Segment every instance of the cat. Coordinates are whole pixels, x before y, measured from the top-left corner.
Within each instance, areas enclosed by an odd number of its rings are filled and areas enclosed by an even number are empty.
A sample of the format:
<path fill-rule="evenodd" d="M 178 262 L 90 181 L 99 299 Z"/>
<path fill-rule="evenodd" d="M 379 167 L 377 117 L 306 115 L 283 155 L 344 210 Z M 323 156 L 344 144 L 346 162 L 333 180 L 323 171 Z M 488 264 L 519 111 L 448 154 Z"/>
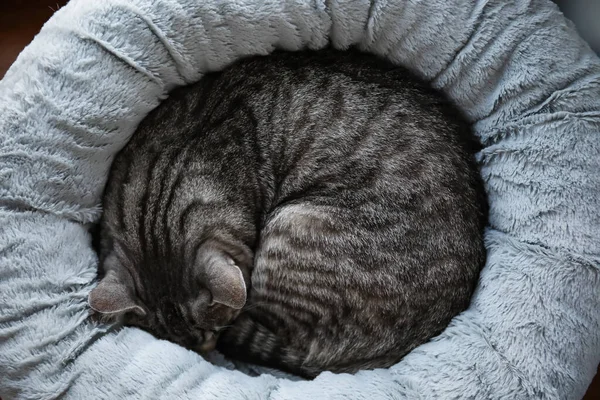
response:
<path fill-rule="evenodd" d="M 219 72 L 207 74 L 198 83 L 177 89 L 142 122 L 129 142 L 114 160 L 104 194 L 99 257 L 103 277 L 89 295 L 90 306 L 96 312 L 202 353 L 216 348 L 229 357 L 280 369 L 309 379 L 326 370 L 340 373 L 391 366 L 417 346 L 441 332 L 453 317 L 467 308 L 486 257 L 483 236 L 487 212 L 486 194 L 473 157 L 479 145 L 460 113 L 439 93 L 405 69 L 355 50 L 339 51 L 328 49 L 319 51 L 284 52 L 246 58 Z"/>

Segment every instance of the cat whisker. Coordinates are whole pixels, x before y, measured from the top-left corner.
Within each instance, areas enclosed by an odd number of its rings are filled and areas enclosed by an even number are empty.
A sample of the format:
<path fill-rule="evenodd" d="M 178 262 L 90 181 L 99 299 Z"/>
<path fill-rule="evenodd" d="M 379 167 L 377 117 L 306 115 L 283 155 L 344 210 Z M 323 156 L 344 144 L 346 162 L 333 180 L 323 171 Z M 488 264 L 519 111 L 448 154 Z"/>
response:
<path fill-rule="evenodd" d="M 240 314 L 254 309 L 259 307 L 264 306 L 268 304 L 267 302 L 258 302 L 250 305 L 246 306 L 241 310 Z"/>
<path fill-rule="evenodd" d="M 219 332 L 222 330 L 227 329 L 233 327 L 233 325 L 227 325 L 223 326 L 215 327 L 215 329 L 218 333 Z"/>

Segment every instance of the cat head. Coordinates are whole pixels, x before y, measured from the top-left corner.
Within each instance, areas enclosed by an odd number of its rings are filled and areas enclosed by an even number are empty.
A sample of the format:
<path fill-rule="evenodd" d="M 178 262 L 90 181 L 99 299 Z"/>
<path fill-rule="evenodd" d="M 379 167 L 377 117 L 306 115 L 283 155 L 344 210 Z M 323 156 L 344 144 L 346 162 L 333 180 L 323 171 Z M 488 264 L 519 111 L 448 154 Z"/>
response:
<path fill-rule="evenodd" d="M 102 266 L 105 273 L 99 284 L 91 291 L 88 301 L 91 308 L 106 318 L 114 320 L 119 320 L 125 324 L 139 327 L 162 339 L 169 340 L 196 351 L 205 352 L 213 349 L 220 331 L 231 324 L 246 302 L 248 274 L 251 258 L 248 251 L 233 248 L 217 241 L 209 241 L 198 248 L 191 266 L 133 262 L 123 256 L 123 251 L 116 247 L 103 259 Z"/>

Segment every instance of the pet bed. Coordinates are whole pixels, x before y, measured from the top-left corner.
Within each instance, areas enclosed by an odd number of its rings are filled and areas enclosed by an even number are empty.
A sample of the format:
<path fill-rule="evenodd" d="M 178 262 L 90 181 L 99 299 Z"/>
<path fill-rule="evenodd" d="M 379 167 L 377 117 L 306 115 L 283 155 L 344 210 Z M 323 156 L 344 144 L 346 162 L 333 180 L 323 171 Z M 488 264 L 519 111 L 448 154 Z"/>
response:
<path fill-rule="evenodd" d="M 73 0 L 49 21 L 0 82 L 0 396 L 4 399 L 294 399 L 576 399 L 582 397 L 596 370 L 600 354 L 600 61 L 577 35 L 574 28 L 549 0 L 345 0 Z M 211 364 L 198 355 L 133 328 L 118 329 L 93 322 L 88 316 L 87 296 L 95 283 L 97 264 L 88 227 L 100 217 L 100 199 L 110 163 L 141 121 L 173 88 L 197 81 L 206 72 L 221 69 L 237 58 L 280 50 L 319 49 L 329 44 L 343 50 L 352 44 L 406 66 L 446 92 L 473 124 L 484 148 L 478 155 L 492 210 L 486 235 L 488 259 L 470 308 L 456 318 L 441 335 L 421 346 L 392 368 L 360 372 L 355 375 L 324 373 L 311 382 L 300 380 L 246 366 L 239 370 L 223 359 Z"/>

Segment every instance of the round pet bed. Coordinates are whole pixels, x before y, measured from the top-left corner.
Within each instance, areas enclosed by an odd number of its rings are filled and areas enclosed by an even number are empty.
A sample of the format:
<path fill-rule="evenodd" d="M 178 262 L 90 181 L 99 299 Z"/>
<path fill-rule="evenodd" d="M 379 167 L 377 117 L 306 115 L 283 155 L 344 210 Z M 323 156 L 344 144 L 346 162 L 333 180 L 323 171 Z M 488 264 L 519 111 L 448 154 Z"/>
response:
<path fill-rule="evenodd" d="M 4 399 L 272 399 L 576 399 L 582 397 L 596 370 L 600 356 L 600 60 L 577 35 L 573 27 L 548 0 L 231 0 L 73 0 L 49 21 L 0 82 L 0 396 Z M 96 279 L 97 261 L 90 242 L 89 226 L 100 217 L 100 198 L 112 158 L 124 146 L 139 122 L 175 87 L 197 81 L 204 73 L 220 69 L 239 57 L 283 49 L 320 48 L 330 44 L 342 50 L 353 44 L 408 67 L 448 94 L 473 124 L 484 148 L 478 155 L 492 208 L 487 233 L 488 260 L 470 308 L 457 317 L 441 335 L 414 350 L 393 368 L 349 374 L 324 373 L 311 382 L 266 373 L 259 376 L 239 371 L 223 360 L 220 367 L 193 353 L 133 328 L 117 329 L 92 321 L 86 299 Z"/>

